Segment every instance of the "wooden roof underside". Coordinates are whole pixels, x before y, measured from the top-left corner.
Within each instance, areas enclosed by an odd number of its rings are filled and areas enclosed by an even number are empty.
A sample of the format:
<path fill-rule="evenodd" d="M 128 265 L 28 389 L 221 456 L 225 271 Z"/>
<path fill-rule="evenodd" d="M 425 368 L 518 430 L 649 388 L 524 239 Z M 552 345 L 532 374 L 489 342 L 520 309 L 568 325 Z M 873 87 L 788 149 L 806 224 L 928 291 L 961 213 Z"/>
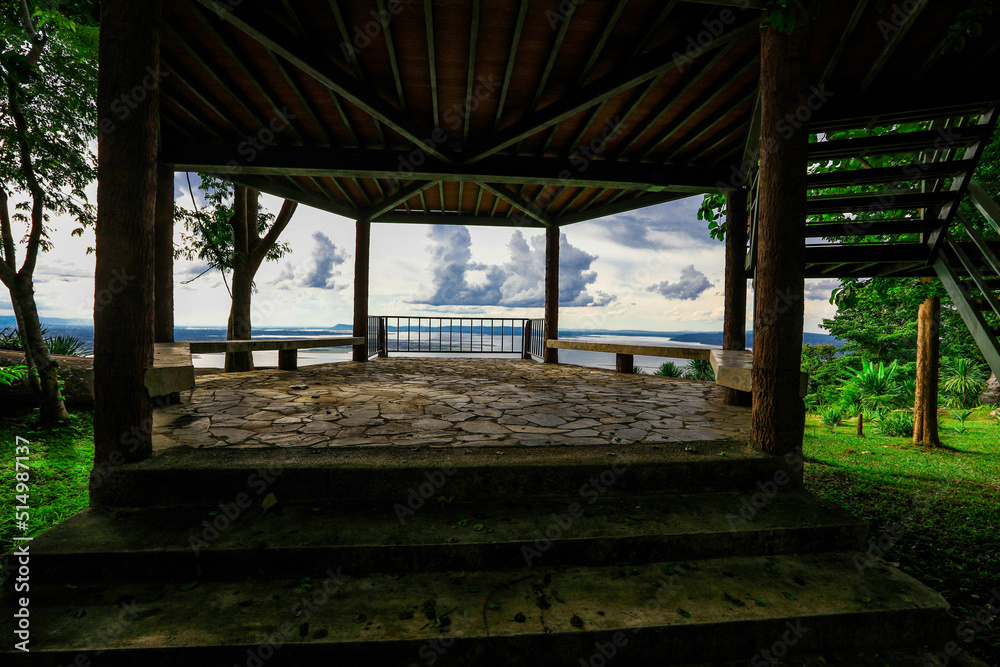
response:
<path fill-rule="evenodd" d="M 759 131 L 759 2 L 633 0 L 281 0 L 166 0 L 162 55 L 161 160 L 180 170 L 207 172 L 350 218 L 375 221 L 529 226 L 564 225 L 713 190 L 728 182 L 752 154 Z M 913 0 L 916 10 L 905 16 L 894 3 L 826 1 L 813 26 L 812 79 L 832 94 L 811 119 L 814 130 L 966 112 L 1000 100 L 1000 12 L 983 18 L 982 37 L 969 37 L 960 51 L 949 40 L 949 29 L 970 2 Z"/>

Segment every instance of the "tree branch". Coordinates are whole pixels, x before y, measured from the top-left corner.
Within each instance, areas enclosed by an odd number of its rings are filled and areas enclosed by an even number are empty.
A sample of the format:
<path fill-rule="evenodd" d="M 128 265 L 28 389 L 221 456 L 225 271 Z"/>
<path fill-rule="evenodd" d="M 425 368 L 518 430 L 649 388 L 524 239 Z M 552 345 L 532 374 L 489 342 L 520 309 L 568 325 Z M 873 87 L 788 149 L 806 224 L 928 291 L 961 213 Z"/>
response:
<path fill-rule="evenodd" d="M 26 0 L 20 0 L 20 10 L 22 26 L 29 37 L 32 45 L 26 57 L 32 66 L 36 64 L 47 41 L 48 35 L 43 32 L 36 30 L 31 19 L 31 14 Z"/>
<path fill-rule="evenodd" d="M 30 148 L 27 138 L 28 132 L 27 124 L 18 100 L 14 82 L 8 80 L 8 91 L 9 107 L 14 123 L 21 166 L 32 198 L 31 219 L 31 224 L 25 256 L 25 260 L 20 272 L 25 275 L 31 275 L 34 269 L 41 238 L 44 219 L 44 193 L 37 179 L 31 159 Z"/>
<path fill-rule="evenodd" d="M 9 212 L 8 195 L 4 187 L 0 184 L 0 233 L 2 233 L 2 244 L 4 255 L 4 261 L 0 263 L 0 281 L 9 286 L 16 277 L 16 264 L 15 253 L 16 247 L 14 243 Z"/>
<path fill-rule="evenodd" d="M 260 264 L 261 264 L 270 248 L 276 244 L 280 235 L 291 220 L 297 208 L 298 203 L 287 199 L 283 203 L 281 208 L 274 222 L 269 229 L 267 233 L 254 250 L 251 260 L 251 267 L 255 273 Z"/>

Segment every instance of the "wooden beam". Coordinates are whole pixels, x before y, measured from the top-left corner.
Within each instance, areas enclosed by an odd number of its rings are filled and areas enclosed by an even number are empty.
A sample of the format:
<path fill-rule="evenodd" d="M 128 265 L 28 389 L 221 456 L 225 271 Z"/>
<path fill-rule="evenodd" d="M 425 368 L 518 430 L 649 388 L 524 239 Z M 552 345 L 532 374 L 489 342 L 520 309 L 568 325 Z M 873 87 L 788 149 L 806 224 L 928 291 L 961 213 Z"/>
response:
<path fill-rule="evenodd" d="M 534 219 L 547 227 L 555 225 L 552 218 L 537 208 L 532 202 L 528 201 L 502 184 L 493 184 L 482 182 L 478 184 L 492 193 L 499 198 L 523 211 L 524 214 Z"/>
<path fill-rule="evenodd" d="M 257 153 L 252 161 L 239 166 L 239 173 L 250 175 L 313 176 L 357 178 L 379 178 L 391 181 L 408 180 L 439 180 L 517 184 L 560 185 L 574 184 L 583 187 L 604 187 L 618 189 L 667 189 L 697 193 L 715 187 L 720 180 L 729 180 L 729 169 L 686 164 L 664 165 L 620 164 L 603 160 L 592 160 L 583 171 L 562 159 L 494 156 L 470 166 L 450 165 L 426 156 L 418 167 L 412 160 L 413 153 L 371 150 L 365 151 L 337 149 L 273 146 Z M 159 160 L 172 165 L 179 171 L 227 172 L 233 160 L 241 161 L 234 145 L 186 142 L 173 138 L 163 146 Z"/>
<path fill-rule="evenodd" d="M 559 338 L 558 318 L 559 314 L 559 276 L 560 232 L 559 228 L 553 225 L 546 228 L 545 280 L 544 278 L 545 306 L 544 337 L 548 342 Z M 557 364 L 559 359 L 558 349 L 547 345 L 543 353 L 544 364 Z"/>
<path fill-rule="evenodd" d="M 439 181 L 431 181 L 429 182 L 417 182 L 403 187 L 395 193 L 391 193 L 387 198 L 379 202 L 375 202 L 371 208 L 363 214 L 360 219 L 369 221 L 387 212 L 391 211 L 397 206 L 417 195 L 429 188 L 440 183 Z"/>
<path fill-rule="evenodd" d="M 470 156 L 464 160 L 464 164 L 472 164 L 603 101 L 684 64 L 673 56 L 688 47 L 681 39 L 653 50 L 646 55 L 611 72 L 534 114 L 512 125 L 470 152 Z M 744 36 L 758 27 L 754 21 L 735 28 L 709 42 L 698 56 L 702 57 Z"/>
<path fill-rule="evenodd" d="M 378 12 L 388 56 L 400 107 L 400 108 L 405 113 L 407 108 L 402 83 L 402 77 L 400 73 L 395 50 L 392 32 L 391 19 L 391 14 L 387 11 L 385 0 L 377 0 Z"/>
<path fill-rule="evenodd" d="M 904 18 L 902 25 L 896 25 L 894 31 L 886 38 L 885 43 L 875 58 L 868 66 L 868 73 L 862 81 L 857 94 L 862 96 L 872 85 L 905 37 L 929 2 L 929 0 L 913 0 L 915 6 Z M 900 11 L 897 5 L 891 7 L 892 12 Z"/>
<path fill-rule="evenodd" d="M 787 132 L 780 120 L 805 104 L 808 93 L 809 25 L 797 23 L 791 35 L 768 25 L 761 30 L 761 85 L 763 145 L 777 150 L 762 150 L 758 202 L 758 224 L 753 363 L 751 372 L 753 400 L 749 445 L 754 449 L 775 455 L 802 455 L 805 409 L 800 393 L 804 300 L 804 249 L 806 152 L 809 138 L 808 123 Z"/>
<path fill-rule="evenodd" d="M 430 93 L 432 100 L 432 114 L 434 127 L 440 127 L 437 73 L 435 30 L 433 20 L 433 0 L 424 0 L 423 6 L 424 10 L 425 34 L 427 43 L 428 57 L 428 67 L 430 86 Z"/>
<path fill-rule="evenodd" d="M 530 0 L 520 0 L 519 10 L 510 44 L 504 78 L 501 87 L 494 124 L 494 131 L 499 129 L 506 99 L 515 64 L 518 49 Z"/>
<path fill-rule="evenodd" d="M 159 164 L 157 170 L 157 180 L 154 236 L 154 343 L 174 343 L 174 307 L 173 288 L 174 246 L 173 242 L 174 228 L 174 170 L 167 165 Z"/>
<path fill-rule="evenodd" d="M 214 174 L 218 177 L 240 185 L 244 185 L 269 194 L 294 201 L 352 219 L 356 219 L 360 216 L 360 212 L 346 205 L 305 191 L 290 184 L 283 184 L 275 182 L 264 177 L 248 175 L 232 175 L 224 172 Z"/>
<path fill-rule="evenodd" d="M 539 229 L 545 228 L 542 224 L 533 219 L 522 216 L 510 217 L 500 217 L 461 215 L 447 215 L 439 213 L 417 213 L 389 212 L 373 218 L 370 222 L 377 223 L 410 224 L 440 224 L 526 228 Z"/>
<path fill-rule="evenodd" d="M 661 192 L 625 199 L 601 206 L 597 208 L 559 216 L 556 220 L 556 224 L 560 226 L 611 215 L 689 197 L 692 193 L 682 192 Z M 704 192 L 715 191 L 715 188 L 709 188 Z"/>
<path fill-rule="evenodd" d="M 244 5 L 236 12 L 213 0 L 194 0 L 214 11 L 218 11 L 223 18 L 265 47 L 281 56 L 325 86 L 347 99 L 370 115 L 376 118 L 421 149 L 443 161 L 451 163 L 455 161 L 451 153 L 440 148 L 431 138 L 431 132 L 415 125 L 407 114 L 387 103 L 360 82 L 328 64 L 299 39 L 266 17 Z"/>
<path fill-rule="evenodd" d="M 724 317 L 723 350 L 745 350 L 746 330 L 747 273 L 745 269 L 745 261 L 747 253 L 748 218 L 748 192 L 745 188 L 728 192 L 726 202 L 726 232 L 725 241 L 726 247 L 724 301 Z M 749 406 L 751 396 L 746 392 L 727 387 L 723 391 L 723 400 L 727 405 Z"/>
<path fill-rule="evenodd" d="M 463 124 L 463 146 L 468 142 L 471 113 L 471 106 L 473 91 L 480 16 L 480 0 L 472 0 L 470 28 L 470 42 L 468 54 L 466 85 L 466 91 L 464 103 Z"/>
<path fill-rule="evenodd" d="M 357 220 L 356 226 L 355 266 L 354 285 L 354 303 L 353 336 L 367 339 L 368 333 L 368 320 L 370 241 L 371 223 L 366 220 Z M 368 361 L 367 346 L 355 345 L 352 349 L 353 361 L 358 362 L 364 362 Z"/>
<path fill-rule="evenodd" d="M 858 0 L 858 1 L 841 34 L 822 74 L 819 81 L 820 86 L 828 81 L 835 70 L 841 56 L 852 36 L 860 19 L 868 5 L 869 0 Z"/>

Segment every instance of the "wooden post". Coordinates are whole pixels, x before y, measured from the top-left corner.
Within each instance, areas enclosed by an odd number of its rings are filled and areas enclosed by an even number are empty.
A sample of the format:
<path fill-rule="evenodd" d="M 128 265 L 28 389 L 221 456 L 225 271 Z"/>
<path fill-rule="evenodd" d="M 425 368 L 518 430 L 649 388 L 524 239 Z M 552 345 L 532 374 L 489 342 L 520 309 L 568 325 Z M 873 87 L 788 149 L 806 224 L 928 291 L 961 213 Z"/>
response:
<path fill-rule="evenodd" d="M 368 334 L 369 263 L 370 255 L 370 233 L 371 223 L 366 220 L 358 220 L 356 224 L 356 245 L 354 295 L 354 312 L 353 333 L 354 337 L 364 337 L 367 342 Z M 353 352 L 353 360 L 363 362 L 368 360 L 367 345 L 354 345 Z"/>
<path fill-rule="evenodd" d="M 634 355 L 628 354 L 620 354 L 616 354 L 616 372 L 620 373 L 631 374 L 634 372 Z"/>
<path fill-rule="evenodd" d="M 560 231 L 557 226 L 553 225 L 546 228 L 546 257 L 545 280 L 545 339 L 558 339 L 559 289 L 559 261 Z M 544 363 L 558 364 L 558 349 L 545 346 L 543 354 Z"/>
<path fill-rule="evenodd" d="M 532 359 L 531 352 L 532 324 L 531 320 L 525 320 L 522 329 L 522 359 L 528 360 Z"/>
<path fill-rule="evenodd" d="M 937 420 L 938 398 L 940 329 L 940 297 L 930 297 L 919 307 L 918 323 L 917 360 L 913 442 L 935 445 L 940 445 Z"/>
<path fill-rule="evenodd" d="M 378 320 L 378 339 L 377 346 L 379 358 L 388 358 L 387 349 L 388 338 L 387 333 L 386 319 L 384 316 L 380 316 Z"/>
<path fill-rule="evenodd" d="M 287 370 L 292 371 L 297 370 L 297 349 L 280 349 L 278 352 L 278 368 L 282 370 Z"/>
<path fill-rule="evenodd" d="M 746 350 L 746 307 L 747 285 L 746 258 L 747 236 L 747 207 L 748 193 L 746 189 L 727 192 L 726 257 L 724 303 L 725 314 L 724 318 L 723 349 L 741 351 Z M 752 393 L 728 387 L 723 387 L 723 399 L 726 404 L 737 406 L 751 406 Z"/>
<path fill-rule="evenodd" d="M 157 170 L 156 207 L 154 229 L 154 342 L 159 343 L 174 342 L 173 266 L 174 200 L 174 170 L 169 165 L 159 164 Z"/>
<path fill-rule="evenodd" d="M 102 0 L 97 111 L 99 121 L 94 333 L 95 473 L 91 483 L 91 503 L 99 503 L 98 490 L 106 472 L 123 463 L 145 460 L 151 455 L 152 404 L 144 383 L 146 369 L 153 365 L 154 257 L 154 221 L 157 187 L 157 139 L 159 120 L 159 61 L 161 1 Z M 129 99 L 128 114 L 116 113 L 124 95 Z"/>
<path fill-rule="evenodd" d="M 752 379 L 753 404 L 750 437 L 751 448 L 773 454 L 800 453 L 803 444 L 805 407 L 799 394 L 804 305 L 804 242 L 807 143 L 809 134 L 807 96 L 809 53 L 807 24 L 797 23 L 791 35 L 770 26 L 761 27 L 761 99 L 762 129 L 757 258 Z"/>

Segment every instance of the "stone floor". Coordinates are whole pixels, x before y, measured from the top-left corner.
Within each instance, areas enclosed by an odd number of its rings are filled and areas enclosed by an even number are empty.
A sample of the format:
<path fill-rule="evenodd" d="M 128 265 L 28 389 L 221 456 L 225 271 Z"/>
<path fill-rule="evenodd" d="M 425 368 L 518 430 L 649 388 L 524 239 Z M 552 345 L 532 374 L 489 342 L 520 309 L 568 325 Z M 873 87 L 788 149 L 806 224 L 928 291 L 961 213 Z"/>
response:
<path fill-rule="evenodd" d="M 597 445 L 638 442 L 655 443 L 747 438 L 750 410 L 722 404 L 722 390 L 716 384 L 655 376 L 619 374 L 605 370 L 569 365 L 547 365 L 525 360 L 458 358 L 389 358 L 366 363 L 338 363 L 305 367 L 297 371 L 262 370 L 246 373 L 200 375 L 195 390 L 185 393 L 180 404 L 155 411 L 153 446 L 158 451 L 174 446 L 247 448 L 256 447 L 318 447 L 386 445 L 442 447 L 576 445 Z"/>

